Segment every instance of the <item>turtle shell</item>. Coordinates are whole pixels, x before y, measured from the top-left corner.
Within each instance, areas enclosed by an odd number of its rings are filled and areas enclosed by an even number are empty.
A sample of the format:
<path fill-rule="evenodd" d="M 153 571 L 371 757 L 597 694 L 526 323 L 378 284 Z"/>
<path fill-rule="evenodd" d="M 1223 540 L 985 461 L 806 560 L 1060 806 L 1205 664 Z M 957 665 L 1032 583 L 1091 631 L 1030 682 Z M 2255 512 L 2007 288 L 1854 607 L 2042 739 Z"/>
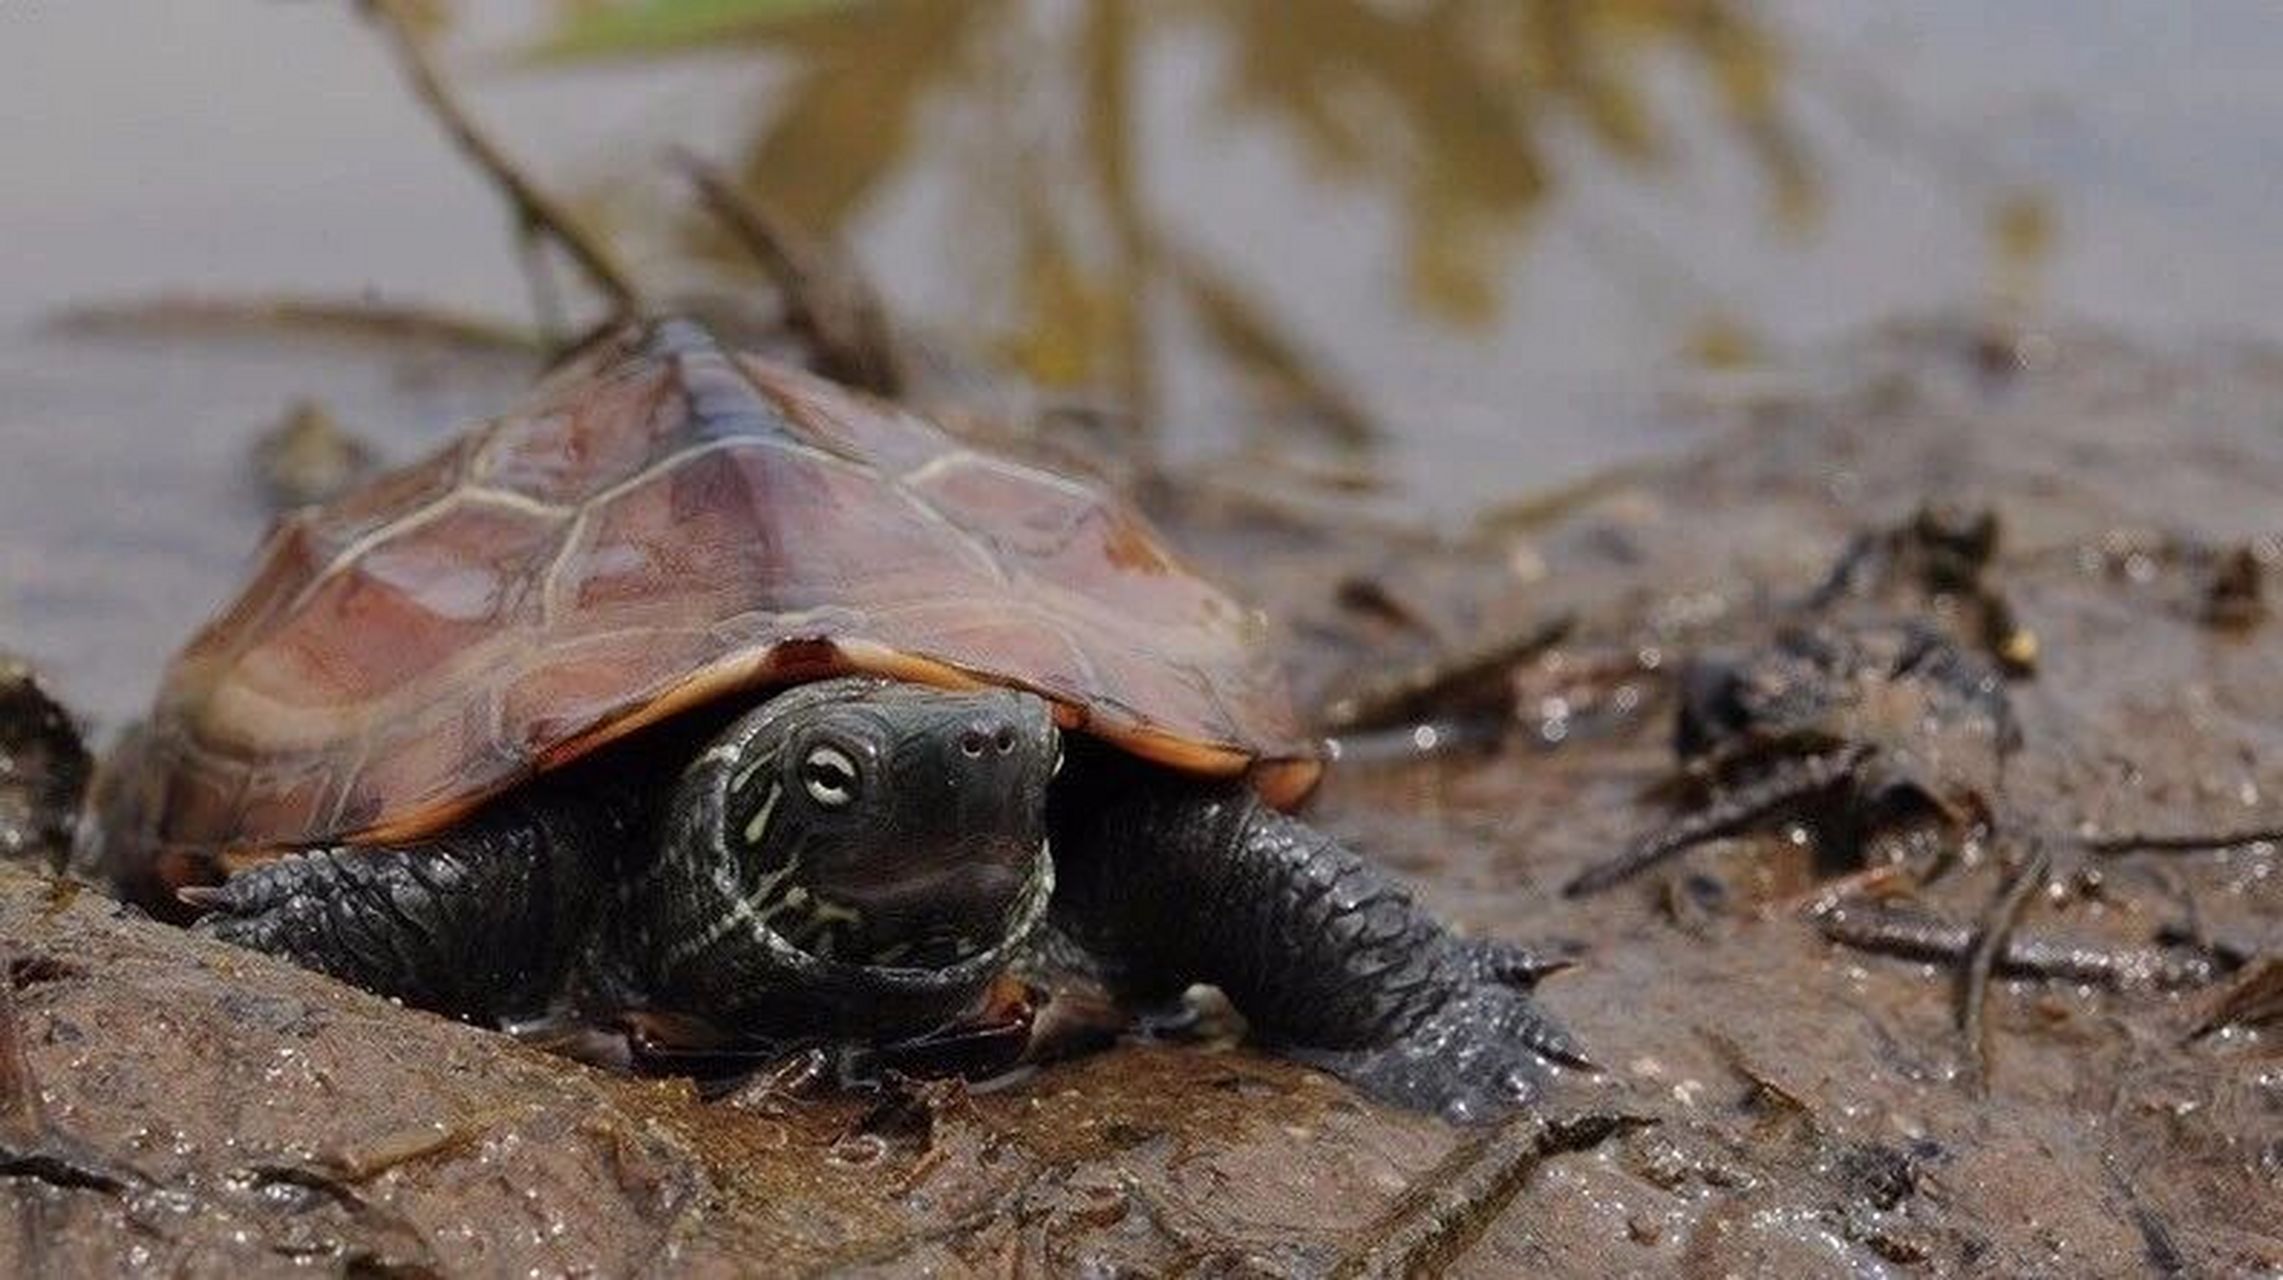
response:
<path fill-rule="evenodd" d="M 1296 719 L 1262 619 L 1192 572 L 1129 505 L 1091 485 L 975 450 L 909 412 L 781 365 L 729 353 L 689 322 L 664 321 L 631 331 L 541 384 L 520 410 L 476 427 L 431 458 L 279 522 L 247 587 L 173 661 L 150 720 L 113 761 L 96 822 L 114 857 L 172 859 L 174 884 L 240 860 L 325 841 L 403 842 L 444 828 L 502 789 L 696 706 L 830 674 L 869 673 L 948 687 L 1017 685 L 1050 699 L 1060 722 L 1178 771 L 1251 778 L 1272 803 L 1296 802 L 1314 781 L 1319 764 Z"/>

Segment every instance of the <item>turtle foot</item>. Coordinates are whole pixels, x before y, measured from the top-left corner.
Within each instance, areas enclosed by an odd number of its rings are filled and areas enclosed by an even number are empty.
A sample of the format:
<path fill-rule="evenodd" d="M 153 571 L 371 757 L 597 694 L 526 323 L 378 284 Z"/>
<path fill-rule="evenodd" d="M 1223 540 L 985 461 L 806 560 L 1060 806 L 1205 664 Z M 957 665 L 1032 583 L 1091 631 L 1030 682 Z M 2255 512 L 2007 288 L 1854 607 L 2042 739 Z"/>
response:
<path fill-rule="evenodd" d="M 438 913 L 433 881 L 447 885 L 459 866 L 439 858 L 423 878 L 413 873 L 412 856 L 397 850 L 360 850 L 317 849 L 264 863 L 234 874 L 222 884 L 181 889 L 177 897 L 201 914 L 191 928 L 217 940 L 267 953 L 379 993 L 425 1007 L 461 1014 L 449 994 L 456 956 L 442 955 L 435 939 L 452 940 L 452 931 L 426 928 Z"/>
<path fill-rule="evenodd" d="M 201 913 L 193 928 L 198 932 L 232 944 L 276 954 L 312 968 L 322 968 L 328 932 L 322 927 L 342 878 L 330 853 L 290 856 L 240 872 L 221 884 L 189 887 L 176 892 L 181 903 Z"/>
<path fill-rule="evenodd" d="M 347 846 L 311 850 L 239 871 L 220 885 L 183 889 L 178 896 L 201 915 L 192 928 L 224 942 L 259 950 L 421 1008 L 482 1022 L 543 1008 L 559 982 L 566 952 L 545 906 L 565 895 L 538 892 L 533 878 L 549 865 L 520 832 L 510 839 L 479 826 L 450 839 L 402 848 Z"/>
<path fill-rule="evenodd" d="M 1294 1048 L 1290 1056 L 1334 1073 L 1382 1101 L 1439 1114 L 1456 1124 L 1488 1121 L 1537 1103 L 1557 1067 L 1594 1068 L 1570 1033 L 1536 1007 L 1529 994 L 1538 978 L 1567 965 L 1503 944 L 1467 942 L 1462 972 L 1466 975 L 1434 1009 L 1389 1042 L 1364 1048 L 1338 1049 Z"/>

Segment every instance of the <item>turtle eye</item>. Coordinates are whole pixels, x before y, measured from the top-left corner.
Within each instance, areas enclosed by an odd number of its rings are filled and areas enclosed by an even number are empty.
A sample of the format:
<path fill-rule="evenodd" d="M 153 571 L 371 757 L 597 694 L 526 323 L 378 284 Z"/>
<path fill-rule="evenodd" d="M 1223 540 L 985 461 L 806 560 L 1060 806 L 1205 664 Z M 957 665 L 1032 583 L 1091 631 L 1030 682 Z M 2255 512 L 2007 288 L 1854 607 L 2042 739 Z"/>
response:
<path fill-rule="evenodd" d="M 845 752 L 828 745 L 820 745 L 810 751 L 802 765 L 802 781 L 809 795 L 820 804 L 828 808 L 840 808 L 854 799 L 858 779 L 855 764 Z"/>

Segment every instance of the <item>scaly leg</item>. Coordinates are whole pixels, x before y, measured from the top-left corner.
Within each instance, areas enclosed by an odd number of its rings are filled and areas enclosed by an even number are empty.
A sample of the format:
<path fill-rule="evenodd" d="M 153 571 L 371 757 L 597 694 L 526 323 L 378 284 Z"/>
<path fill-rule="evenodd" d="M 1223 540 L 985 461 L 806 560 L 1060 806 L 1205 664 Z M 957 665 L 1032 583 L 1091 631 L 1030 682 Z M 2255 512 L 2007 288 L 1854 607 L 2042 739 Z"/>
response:
<path fill-rule="evenodd" d="M 560 988 L 583 944 L 596 902 L 606 894 L 615 852 L 643 834 L 642 808 L 632 795 L 589 786 L 543 786 L 495 805 L 467 824 L 432 840 L 400 847 L 340 846 L 311 850 L 241 871 L 221 885 L 183 890 L 184 901 L 207 912 L 195 927 L 211 936 L 272 954 L 410 1004 L 463 1018 L 486 1020 L 537 1012 Z"/>
<path fill-rule="evenodd" d="M 1059 874 L 1055 917 L 1073 937 L 1125 969 L 1179 983 L 1206 981 L 1220 986 L 1264 1041 L 1391 1101 L 1473 1121 L 1529 1102 L 1539 1094 L 1550 1062 L 1587 1065 L 1577 1044 L 1527 998 L 1537 979 L 1562 965 L 1505 944 L 1460 939 L 1415 904 L 1405 888 L 1324 834 L 1262 805 L 1246 788 L 1199 783 L 1098 754 L 1070 773 L 1090 781 L 1057 797 L 1052 823 Z"/>

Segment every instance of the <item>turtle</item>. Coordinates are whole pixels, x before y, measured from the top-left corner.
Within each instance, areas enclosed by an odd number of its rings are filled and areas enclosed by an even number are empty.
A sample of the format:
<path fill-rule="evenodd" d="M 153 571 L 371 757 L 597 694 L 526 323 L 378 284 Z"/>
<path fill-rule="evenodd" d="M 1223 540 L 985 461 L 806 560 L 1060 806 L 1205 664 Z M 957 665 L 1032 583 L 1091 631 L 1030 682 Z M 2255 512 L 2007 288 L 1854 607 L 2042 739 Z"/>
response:
<path fill-rule="evenodd" d="M 564 1009 L 660 1014 L 762 1042 L 812 1035 L 878 1042 L 955 1025 L 1011 967 L 1039 954 L 1085 957 L 1132 1008 L 1208 983 L 1226 993 L 1258 1042 L 1392 1102 L 1468 1121 L 1531 1107 L 1560 1068 L 1591 1064 L 1531 996 L 1555 962 L 1528 948 L 1456 934 L 1390 875 L 1291 813 L 1323 772 L 1321 749 L 1303 732 L 1268 623 L 1191 568 L 1129 503 L 1096 485 L 972 447 L 917 412 L 726 346 L 691 320 L 635 324 L 542 380 L 518 408 L 467 431 L 431 457 L 276 523 L 247 585 L 172 661 L 151 713 L 110 755 L 93 790 L 80 858 L 146 909 L 438 1013 L 498 1026 Z"/>

